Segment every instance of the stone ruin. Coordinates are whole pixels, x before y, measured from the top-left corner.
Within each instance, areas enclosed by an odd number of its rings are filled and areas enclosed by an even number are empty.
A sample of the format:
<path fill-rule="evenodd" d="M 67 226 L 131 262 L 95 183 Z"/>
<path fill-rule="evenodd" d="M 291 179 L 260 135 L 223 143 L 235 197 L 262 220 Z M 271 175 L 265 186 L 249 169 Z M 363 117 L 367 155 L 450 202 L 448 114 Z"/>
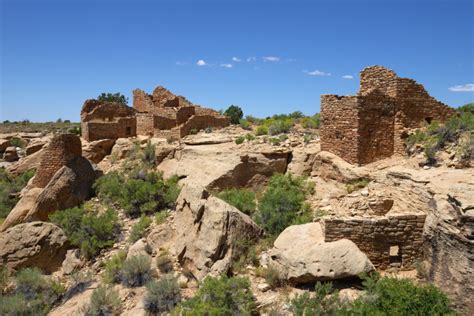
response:
<path fill-rule="evenodd" d="M 104 139 L 114 139 L 142 135 L 166 138 L 178 139 L 190 134 L 194 130 L 198 130 L 207 128 L 224 127 L 230 125 L 230 120 L 226 117 L 213 110 L 194 105 L 182 96 L 176 96 L 162 86 L 158 86 L 151 95 L 139 89 L 133 90 L 133 108 L 118 103 L 102 102 L 95 100 L 86 100 L 81 112 L 81 119 L 82 137 L 89 141 Z"/>
<path fill-rule="evenodd" d="M 352 164 L 364 165 L 396 154 L 405 154 L 405 145 L 404 141 L 411 129 L 420 127 L 434 120 L 444 121 L 456 112 L 453 109 L 431 97 L 422 85 L 411 79 L 397 77 L 395 72 L 381 66 L 370 66 L 360 72 L 360 89 L 358 94 L 354 96 L 321 95 L 321 127 L 320 131 L 321 143 L 321 150 L 332 152 Z"/>

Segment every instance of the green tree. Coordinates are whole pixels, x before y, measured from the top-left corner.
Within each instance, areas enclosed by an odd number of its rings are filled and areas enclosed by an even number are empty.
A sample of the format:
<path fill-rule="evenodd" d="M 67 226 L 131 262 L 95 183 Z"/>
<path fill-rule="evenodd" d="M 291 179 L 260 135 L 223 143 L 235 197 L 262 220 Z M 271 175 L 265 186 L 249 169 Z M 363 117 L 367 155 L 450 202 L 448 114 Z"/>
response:
<path fill-rule="evenodd" d="M 227 109 L 224 113 L 225 116 L 229 117 L 232 124 L 239 124 L 241 118 L 242 120 L 243 116 L 243 112 L 241 108 L 238 106 L 232 105 L 227 108 Z"/>
<path fill-rule="evenodd" d="M 104 93 L 100 94 L 97 98 L 98 101 L 107 102 L 115 102 L 120 103 L 126 105 L 128 104 L 128 98 L 118 92 L 114 94 L 112 93 Z"/>

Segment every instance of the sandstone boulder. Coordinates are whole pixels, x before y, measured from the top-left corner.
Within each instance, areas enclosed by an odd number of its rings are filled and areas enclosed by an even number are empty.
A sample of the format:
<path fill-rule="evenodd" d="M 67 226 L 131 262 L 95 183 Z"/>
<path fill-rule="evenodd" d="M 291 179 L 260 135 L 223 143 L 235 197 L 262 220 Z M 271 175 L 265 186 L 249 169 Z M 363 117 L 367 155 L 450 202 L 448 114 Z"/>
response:
<path fill-rule="evenodd" d="M 27 156 L 31 155 L 37 152 L 47 145 L 47 144 L 49 141 L 49 139 L 33 139 L 27 146 L 25 150 Z"/>
<path fill-rule="evenodd" d="M 19 158 L 16 148 L 16 147 L 11 146 L 6 148 L 4 153 L 3 155 L 3 159 L 8 162 L 10 162 L 17 161 Z"/>
<path fill-rule="evenodd" d="M 10 148 L 10 141 L 7 139 L 0 139 L 0 153 L 3 153 L 9 146 Z"/>
<path fill-rule="evenodd" d="M 36 207 L 36 202 L 43 189 L 39 188 L 33 188 L 25 192 L 25 193 L 15 206 L 10 212 L 0 227 L 0 232 L 5 230 L 8 228 L 20 223 L 24 222 L 27 215 L 30 211 Z"/>
<path fill-rule="evenodd" d="M 98 163 L 106 156 L 110 154 L 113 147 L 115 143 L 115 139 L 103 139 L 101 140 L 93 141 L 85 144 L 82 149 L 84 157 L 88 159 L 94 163 Z"/>
<path fill-rule="evenodd" d="M 41 160 L 43 152 L 43 150 L 40 150 L 32 154 L 22 158 L 18 161 L 14 163 L 7 168 L 7 171 L 14 175 L 19 175 L 29 170 L 36 169 L 39 167 Z"/>
<path fill-rule="evenodd" d="M 314 159 L 313 168 L 312 174 L 319 176 L 326 180 L 335 180 L 342 183 L 347 183 L 351 181 L 360 179 L 368 177 L 366 172 L 356 166 L 352 165 L 336 155 L 326 151 L 322 151 L 317 153 Z"/>
<path fill-rule="evenodd" d="M 274 243 L 274 247 L 269 252 L 270 259 L 269 264 L 277 270 L 281 279 L 286 280 L 294 284 L 301 284 L 355 277 L 361 273 L 373 271 L 374 267 L 366 255 L 351 241 L 346 239 L 342 239 L 334 242 L 324 242 L 323 235 L 319 223 L 309 223 L 309 224 L 290 226 L 281 233 Z"/>
<path fill-rule="evenodd" d="M 263 232 L 248 216 L 225 202 L 211 195 L 204 188 L 197 186 L 187 185 L 182 190 L 178 199 L 175 220 L 177 235 L 174 249 L 181 265 L 189 270 L 196 278 L 201 279 L 208 274 L 215 275 L 228 272 L 231 268 L 231 264 L 237 260 L 244 250 L 242 245 L 247 241 L 256 240 Z"/>
<path fill-rule="evenodd" d="M 120 138 L 115 141 L 114 147 L 113 145 L 111 152 L 111 156 L 113 156 L 117 158 L 118 159 L 122 159 L 128 156 L 128 155 L 132 150 L 134 148 L 134 144 L 131 139 L 125 138 Z"/>
<path fill-rule="evenodd" d="M 0 234 L 0 253 L 1 263 L 12 269 L 18 269 L 26 267 L 37 267 L 47 273 L 55 272 L 61 265 L 65 257 L 67 249 L 67 238 L 63 231 L 54 224 L 42 222 L 32 222 L 18 225 L 11 228 Z"/>

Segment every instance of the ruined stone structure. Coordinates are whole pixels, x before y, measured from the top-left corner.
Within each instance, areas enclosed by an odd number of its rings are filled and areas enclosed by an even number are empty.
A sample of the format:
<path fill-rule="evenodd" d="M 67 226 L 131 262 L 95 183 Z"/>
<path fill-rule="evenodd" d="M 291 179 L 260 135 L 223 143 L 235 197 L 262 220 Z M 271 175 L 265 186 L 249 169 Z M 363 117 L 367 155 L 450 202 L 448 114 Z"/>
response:
<path fill-rule="evenodd" d="M 143 135 L 166 138 L 178 139 L 187 135 L 193 130 L 198 130 L 210 127 L 224 127 L 230 124 L 229 119 L 213 110 L 194 105 L 183 97 L 175 95 L 163 87 L 159 86 L 150 95 L 139 89 L 133 90 L 133 108 L 118 103 L 100 102 L 96 100 L 86 100 L 81 112 L 81 119 L 82 137 L 89 141 L 104 139 L 113 139 Z"/>
<path fill-rule="evenodd" d="M 188 135 L 192 129 L 198 130 L 210 127 L 222 127 L 229 126 L 230 122 L 228 118 L 213 110 L 194 105 L 182 96 L 176 96 L 162 86 L 157 86 L 151 96 L 141 90 L 137 89 L 133 91 L 133 104 L 134 108 L 137 112 L 137 135 L 152 135 L 156 137 L 168 138 L 170 137 L 176 139 Z"/>
<path fill-rule="evenodd" d="M 422 245 L 423 247 L 423 228 L 426 216 L 423 212 L 416 214 L 393 214 L 385 216 L 375 217 L 370 218 L 364 217 L 352 217 L 326 218 L 321 222 L 326 243 L 344 238 L 352 240 L 368 257 L 377 268 L 384 269 L 391 267 L 396 267 L 409 269 L 413 268 L 415 261 L 423 259 Z"/>
<path fill-rule="evenodd" d="M 44 188 L 59 169 L 68 164 L 76 158 L 82 156 L 82 150 L 80 138 L 73 134 L 61 134 L 55 136 L 44 151 L 41 161 L 33 181 L 33 186 L 35 187 Z"/>
<path fill-rule="evenodd" d="M 380 66 L 373 66 L 364 69 L 360 75 L 360 89 L 358 94 L 354 96 L 321 95 L 321 149 L 334 153 L 350 163 L 362 165 L 397 154 L 403 154 L 405 150 L 404 140 L 407 136 L 410 129 L 421 127 L 425 124 L 435 120 L 443 121 L 455 113 L 453 109 L 431 97 L 426 91 L 422 85 L 411 79 L 397 77 L 395 72 Z"/>
<path fill-rule="evenodd" d="M 81 111 L 81 123 L 82 137 L 89 141 L 93 141 L 103 139 L 113 139 L 136 136 L 136 124 L 135 111 L 131 108 L 123 104 L 110 102 L 102 102 L 90 99 L 92 100 L 86 100 Z"/>

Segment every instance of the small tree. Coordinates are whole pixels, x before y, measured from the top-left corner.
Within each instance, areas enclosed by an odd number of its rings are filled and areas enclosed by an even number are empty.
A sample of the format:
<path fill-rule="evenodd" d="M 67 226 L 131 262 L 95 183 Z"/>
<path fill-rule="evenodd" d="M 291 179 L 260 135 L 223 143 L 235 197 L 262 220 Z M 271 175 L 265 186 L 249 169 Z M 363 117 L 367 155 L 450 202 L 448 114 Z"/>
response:
<path fill-rule="evenodd" d="M 115 102 L 120 103 L 126 105 L 128 104 L 128 98 L 118 92 L 114 94 L 110 93 L 104 93 L 100 94 L 97 98 L 98 101 L 107 102 Z"/>
<path fill-rule="evenodd" d="M 239 124 L 240 121 L 243 117 L 243 112 L 241 108 L 238 106 L 232 105 L 227 108 L 227 109 L 224 113 L 225 116 L 229 117 L 232 124 Z"/>

